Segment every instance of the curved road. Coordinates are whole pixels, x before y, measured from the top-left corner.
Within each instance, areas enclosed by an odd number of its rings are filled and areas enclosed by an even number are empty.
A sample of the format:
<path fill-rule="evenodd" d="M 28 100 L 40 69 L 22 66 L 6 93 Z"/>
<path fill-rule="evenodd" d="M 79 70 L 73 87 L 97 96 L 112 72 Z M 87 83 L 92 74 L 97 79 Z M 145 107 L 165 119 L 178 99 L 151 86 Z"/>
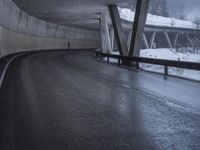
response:
<path fill-rule="evenodd" d="M 43 52 L 19 57 L 11 64 L 7 71 L 0 93 L 0 149 L 3 150 L 117 150 L 150 149 L 154 150 L 171 149 L 190 150 L 200 149 L 200 98 L 199 100 L 200 87 L 199 83 L 184 80 L 170 77 L 165 81 L 161 75 L 140 71 L 138 72 L 133 69 L 121 66 L 99 62 L 94 56 L 93 52 L 87 52 L 54 51 L 50 52 Z"/>

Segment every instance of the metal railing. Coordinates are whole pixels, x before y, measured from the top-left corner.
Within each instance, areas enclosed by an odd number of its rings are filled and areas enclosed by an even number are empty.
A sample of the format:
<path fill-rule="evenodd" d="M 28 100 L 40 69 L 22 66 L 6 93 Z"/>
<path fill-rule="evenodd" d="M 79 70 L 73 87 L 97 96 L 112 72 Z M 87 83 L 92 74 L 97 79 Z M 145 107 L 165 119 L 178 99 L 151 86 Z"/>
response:
<path fill-rule="evenodd" d="M 110 58 L 117 59 L 118 61 L 118 65 L 120 65 L 122 61 L 127 62 L 135 62 L 136 64 L 136 68 L 139 69 L 139 63 L 144 63 L 158 65 L 164 66 L 164 75 L 167 76 L 168 74 L 168 67 L 173 67 L 187 69 L 195 70 L 200 71 L 200 63 L 191 62 L 181 61 L 170 60 L 156 59 L 151 58 L 137 57 L 122 56 L 114 54 L 103 53 L 99 51 L 95 51 L 97 57 L 100 57 L 101 61 L 105 56 L 107 58 L 107 62 L 109 62 Z"/>

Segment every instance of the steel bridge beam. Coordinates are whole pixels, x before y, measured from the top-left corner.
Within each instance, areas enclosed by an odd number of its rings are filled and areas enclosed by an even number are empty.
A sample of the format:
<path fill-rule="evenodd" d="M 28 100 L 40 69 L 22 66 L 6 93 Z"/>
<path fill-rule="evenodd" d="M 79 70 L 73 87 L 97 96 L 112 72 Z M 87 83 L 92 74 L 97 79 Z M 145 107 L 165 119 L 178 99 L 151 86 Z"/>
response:
<path fill-rule="evenodd" d="M 143 33 L 143 41 L 146 49 L 149 49 L 149 46 L 145 33 Z"/>
<path fill-rule="evenodd" d="M 176 47 L 179 36 L 179 33 L 176 33 L 174 39 L 173 44 L 173 48 L 175 48 Z"/>
<path fill-rule="evenodd" d="M 154 46 L 155 40 L 156 32 L 153 32 L 151 36 L 150 43 L 150 48 L 152 49 Z"/>
<path fill-rule="evenodd" d="M 188 33 L 186 33 L 186 36 L 188 41 L 191 47 L 193 44 L 193 43 Z"/>
<path fill-rule="evenodd" d="M 161 32 L 165 31 L 169 33 L 179 33 L 181 32 L 195 34 L 200 34 L 200 29 L 196 29 L 180 28 L 171 27 L 163 26 L 159 26 L 147 25 L 146 23 L 145 28 L 145 32 Z M 123 20 L 122 18 L 122 23 L 123 25 L 125 30 L 129 30 L 132 29 L 133 23 L 134 22 Z"/>
<path fill-rule="evenodd" d="M 172 45 L 168 32 L 163 32 L 166 39 L 167 45 L 168 43 L 169 48 L 172 48 Z"/>

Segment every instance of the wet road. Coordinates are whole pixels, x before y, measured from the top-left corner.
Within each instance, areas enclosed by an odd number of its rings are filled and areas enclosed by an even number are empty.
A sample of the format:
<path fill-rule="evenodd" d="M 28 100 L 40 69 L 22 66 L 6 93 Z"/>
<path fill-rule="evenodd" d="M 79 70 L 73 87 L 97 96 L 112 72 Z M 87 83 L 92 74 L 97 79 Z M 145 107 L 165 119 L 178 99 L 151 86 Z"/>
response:
<path fill-rule="evenodd" d="M 193 150 L 200 149 L 200 98 L 199 100 L 200 86 L 198 83 L 170 77 L 165 81 L 161 75 L 149 73 L 119 66 L 100 62 L 96 60 L 93 53 L 89 52 L 70 52 L 48 52 L 22 56 L 14 61 L 9 68 L 0 92 L 0 150 L 119 150 L 148 149 L 157 150 L 168 149 Z"/>

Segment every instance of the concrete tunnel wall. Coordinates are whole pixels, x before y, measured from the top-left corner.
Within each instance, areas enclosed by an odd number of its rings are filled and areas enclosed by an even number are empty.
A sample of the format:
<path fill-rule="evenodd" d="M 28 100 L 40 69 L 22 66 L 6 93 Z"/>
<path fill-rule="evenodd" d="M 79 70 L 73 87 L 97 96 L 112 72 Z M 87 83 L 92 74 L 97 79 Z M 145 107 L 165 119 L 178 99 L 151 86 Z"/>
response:
<path fill-rule="evenodd" d="M 96 48 L 100 47 L 100 32 L 98 31 L 85 30 L 58 25 L 41 20 L 33 17 L 27 14 L 23 11 L 11 0 L 0 0 L 0 57 L 13 53 L 21 51 L 31 50 L 52 49 L 59 48 L 57 49 L 68 48 L 68 42 L 70 42 L 71 48 Z"/>

